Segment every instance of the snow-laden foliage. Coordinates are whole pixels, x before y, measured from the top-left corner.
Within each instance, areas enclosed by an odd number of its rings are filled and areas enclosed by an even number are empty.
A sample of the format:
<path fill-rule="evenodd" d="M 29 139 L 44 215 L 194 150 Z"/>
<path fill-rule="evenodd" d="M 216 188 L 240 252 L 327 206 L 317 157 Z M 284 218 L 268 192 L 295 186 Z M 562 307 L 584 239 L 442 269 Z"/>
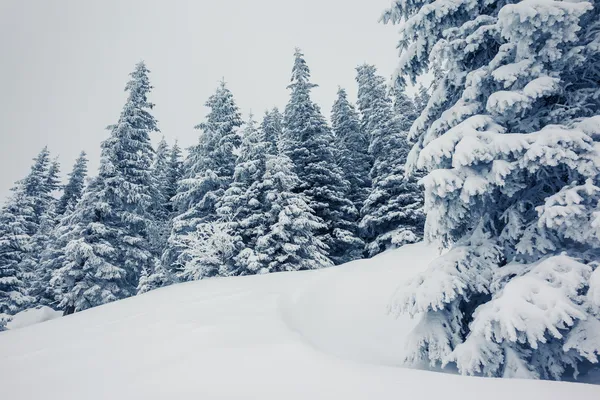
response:
<path fill-rule="evenodd" d="M 363 65 L 357 68 L 357 79 L 359 88 L 358 99 L 358 106 L 361 116 L 362 131 L 369 137 L 369 152 L 374 161 L 370 174 L 372 185 L 361 211 L 360 231 L 367 243 L 367 252 L 370 257 L 389 248 L 418 241 L 422 238 L 424 221 L 422 192 L 415 177 L 407 177 L 403 168 L 410 148 L 406 140 L 406 132 L 414 114 L 409 99 L 405 98 L 403 103 L 399 102 L 395 115 L 383 77 L 377 75 L 375 66 Z"/>
<path fill-rule="evenodd" d="M 57 215 L 63 215 L 69 211 L 72 211 L 75 207 L 82 195 L 87 174 L 87 165 L 88 161 L 86 153 L 82 151 L 76 160 L 72 170 L 68 176 L 69 178 L 67 183 L 64 187 L 62 195 L 58 201 L 56 208 Z"/>
<path fill-rule="evenodd" d="M 0 212 L 0 314 L 7 314 L 6 319 L 25 308 L 33 300 L 27 294 L 27 272 L 22 269 L 21 265 L 30 255 L 32 248 L 32 232 L 35 228 L 34 219 L 34 208 L 30 198 L 26 196 L 21 186 L 18 185 Z"/>
<path fill-rule="evenodd" d="M 197 229 L 189 234 L 182 237 L 182 255 L 187 261 L 182 270 L 178 275 L 180 279 L 185 281 L 198 280 L 218 276 L 225 276 L 234 275 L 231 271 L 231 261 L 237 252 L 238 246 L 238 241 L 228 223 L 217 221 L 210 221 L 198 225 Z"/>
<path fill-rule="evenodd" d="M 152 290 L 172 284 L 174 280 L 169 270 L 165 268 L 159 260 L 156 258 L 152 269 L 145 267 L 142 270 L 139 280 L 137 290 L 137 295 L 142 294 Z"/>
<path fill-rule="evenodd" d="M 233 178 L 236 159 L 235 149 L 241 144 L 238 129 L 242 124 L 241 116 L 232 94 L 223 80 L 213 95 L 209 97 L 206 105 L 210 110 L 204 122 L 195 127 L 202 131 L 197 145 L 190 148 L 188 156 L 184 163 L 184 176 L 179 180 L 177 193 L 172 199 L 177 215 L 173 220 L 171 232 L 166 249 L 162 257 L 163 263 L 176 272 L 181 271 L 189 260 L 190 252 L 185 250 L 192 239 L 185 237 L 189 235 L 196 235 L 199 225 L 217 220 L 216 207 Z M 202 231 L 210 231 L 210 228 L 201 228 Z"/>
<path fill-rule="evenodd" d="M 291 90 L 290 99 L 285 109 L 284 118 L 283 149 L 293 163 L 301 183 L 298 190 L 306 195 L 315 214 L 324 224 L 324 228 L 317 233 L 329 249 L 329 257 L 338 265 L 361 257 L 363 244 L 357 233 L 358 211 L 348 196 L 350 185 L 344 176 L 342 170 L 337 164 L 332 147 L 335 142 L 335 138 L 320 110 L 319 106 L 312 101 L 310 95 L 311 91 L 316 85 L 310 82 L 310 71 L 300 50 L 296 49 L 294 65 L 292 71 L 291 84 L 287 87 Z"/>
<path fill-rule="evenodd" d="M 396 78 L 401 84 L 429 71 L 434 75 L 429 101 L 410 129 L 409 138 L 414 144 L 407 163 L 411 171 L 425 169 L 426 238 L 449 249 L 418 278 L 397 291 L 392 310 L 423 313 L 422 322 L 433 329 L 417 328 L 409 345 L 409 360 L 426 359 L 434 363 L 454 362 L 462 373 L 496 376 L 560 379 L 567 373 L 583 372 L 591 365 L 597 368 L 600 345 L 597 293 L 600 161 L 600 7 L 597 2 L 537 0 L 509 1 L 440 0 L 430 1 L 396 0 L 382 20 L 401 24 L 400 61 Z"/>
<path fill-rule="evenodd" d="M 234 231 L 240 242 L 235 256 L 228 262 L 230 271 L 237 271 L 236 274 L 243 274 L 256 272 L 252 266 L 253 261 L 248 255 L 254 251 L 257 238 L 269 229 L 267 213 L 269 205 L 265 201 L 265 191 L 263 180 L 266 170 L 266 161 L 268 156 L 277 154 L 277 140 L 281 133 L 281 116 L 276 109 L 271 112 L 267 112 L 259 129 L 256 122 L 251 115 L 242 134 L 243 139 L 239 151 L 232 183 L 225 193 L 217 209 L 221 221 L 229 223 L 230 228 Z"/>
<path fill-rule="evenodd" d="M 1 319 L 7 321 L 9 316 L 21 311 L 36 301 L 35 297 L 30 296 L 31 288 L 40 274 L 39 267 L 39 260 L 41 251 L 46 243 L 48 233 L 54 226 L 54 199 L 51 193 L 58 188 L 59 165 L 57 161 L 51 161 L 49 150 L 45 146 L 35 159 L 33 164 L 27 176 L 16 183 L 11 197 L 9 197 L 0 211 L 0 314 L 7 315 Z"/>
<path fill-rule="evenodd" d="M 155 260 L 149 240 L 149 230 L 154 222 L 153 211 L 160 199 L 151 170 L 154 151 L 150 142 L 150 134 L 158 130 L 155 119 L 150 112 L 153 106 L 147 97 L 151 89 L 147 68 L 143 62 L 137 65 L 126 87 L 128 96 L 117 124 L 109 127 L 111 136 L 103 142 L 99 174 L 86 189 L 84 195 L 66 221 L 68 242 L 65 247 L 64 260 L 61 267 L 54 271 L 52 282 L 57 294 L 58 305 L 67 314 L 130 296 L 136 293 L 140 275 L 143 269 L 153 267 Z"/>
<path fill-rule="evenodd" d="M 342 168 L 344 175 L 348 180 L 350 185 L 349 190 L 349 196 L 358 210 L 362 208 L 364 202 L 368 195 L 371 184 L 369 173 L 372 166 L 372 161 L 368 152 L 369 142 L 368 138 L 361 129 L 360 124 L 360 119 L 354 105 L 348 100 L 346 90 L 341 88 L 338 91 L 338 96 L 332 108 L 331 118 L 332 126 L 335 136 L 335 148 L 338 165 Z"/>
<path fill-rule="evenodd" d="M 327 256 L 327 247 L 318 236 L 317 232 L 323 229 L 324 225 L 309 206 L 309 200 L 305 194 L 296 191 L 301 182 L 295 172 L 292 162 L 285 154 L 267 156 L 266 169 L 261 184 L 262 200 L 265 207 L 265 221 L 268 228 L 257 238 L 255 248 L 247 250 L 245 254 L 241 254 L 246 260 L 247 268 L 256 273 L 264 273 L 316 269 L 331 266 L 332 262 Z"/>

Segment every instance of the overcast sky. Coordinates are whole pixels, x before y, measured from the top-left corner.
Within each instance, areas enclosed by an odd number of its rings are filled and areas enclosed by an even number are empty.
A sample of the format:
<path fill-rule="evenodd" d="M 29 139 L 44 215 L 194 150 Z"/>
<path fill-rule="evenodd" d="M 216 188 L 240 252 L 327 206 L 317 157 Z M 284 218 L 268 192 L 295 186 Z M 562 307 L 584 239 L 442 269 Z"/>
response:
<path fill-rule="evenodd" d="M 53 155 L 58 155 L 65 174 L 82 148 L 90 155 L 90 172 L 96 175 L 100 142 L 108 136 L 105 126 L 116 122 L 125 98 L 124 89 L 128 74 L 139 60 L 145 60 L 152 73 L 150 77 L 155 88 L 151 96 L 162 133 L 171 144 L 177 138 L 184 148 L 196 142 L 198 133 L 192 127 L 201 122 L 206 112 L 204 104 L 224 76 L 245 117 L 251 109 L 260 118 L 265 109 L 277 106 L 283 109 L 288 97 L 287 89 L 296 45 L 304 51 L 316 87 L 313 96 L 328 117 L 339 85 L 347 88 L 354 101 L 356 95 L 355 66 L 365 62 L 376 64 L 383 75 L 390 76 L 397 63 L 397 28 L 377 23 L 381 12 L 390 4 L 390 0 L 104 0 L 0 0 L 0 196 L 4 199 L 15 181 L 27 173 L 33 158 L 46 143 Z"/>

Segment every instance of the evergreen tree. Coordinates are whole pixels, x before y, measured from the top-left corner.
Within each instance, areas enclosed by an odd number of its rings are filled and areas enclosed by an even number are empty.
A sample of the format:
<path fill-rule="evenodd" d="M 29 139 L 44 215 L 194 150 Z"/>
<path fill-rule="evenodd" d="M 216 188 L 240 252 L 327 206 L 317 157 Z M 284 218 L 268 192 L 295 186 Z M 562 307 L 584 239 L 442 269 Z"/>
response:
<path fill-rule="evenodd" d="M 598 219 L 600 192 L 600 164 L 597 153 L 600 129 L 600 8 L 596 2 L 538 1 L 489 1 L 473 8 L 473 1 L 455 1 L 452 7 L 434 10 L 429 3 L 398 0 L 384 15 L 384 21 L 403 22 L 401 48 L 404 52 L 399 68 L 399 81 L 414 80 L 427 69 L 435 73 L 430 100 L 410 129 L 410 137 L 415 143 L 408 165 L 429 171 L 424 179 L 427 215 L 426 238 L 447 248 L 447 252 L 396 293 L 393 310 L 424 314 L 410 338 L 408 359 L 444 364 L 455 363 L 461 373 L 508 377 L 560 379 L 570 371 L 576 374 L 597 367 L 600 350 L 600 285 Z"/>
<path fill-rule="evenodd" d="M 338 152 L 337 162 L 342 169 L 350 184 L 349 191 L 349 197 L 353 202 L 358 211 L 361 209 L 365 200 L 368 195 L 371 183 L 369 175 L 371 167 L 372 161 L 368 153 L 369 142 L 367 136 L 361 131 L 359 117 L 353 104 L 348 101 L 345 89 L 340 88 L 338 91 L 338 96 L 333 106 L 331 119 L 332 123 L 332 127 L 336 137 L 335 146 Z"/>
<path fill-rule="evenodd" d="M 29 295 L 35 276 L 35 271 L 40 243 L 40 236 L 36 236 L 51 204 L 51 191 L 57 188 L 58 162 L 51 163 L 49 150 L 45 146 L 36 157 L 28 175 L 23 179 L 17 182 L 12 190 L 13 194 L 6 202 L 0 212 L 0 330 L 8 320 L 10 316 L 26 308 L 36 300 Z"/>
<path fill-rule="evenodd" d="M 334 137 L 318 107 L 310 98 L 311 89 L 317 85 L 310 83 L 310 71 L 304 59 L 304 55 L 297 48 L 290 86 L 291 95 L 284 114 L 283 148 L 292 161 L 301 183 L 297 190 L 307 196 L 310 202 L 310 207 L 324 224 L 325 228 L 319 230 L 318 234 L 329 249 L 329 256 L 337 265 L 361 257 L 364 244 L 357 236 L 357 226 L 358 212 L 349 198 L 348 200 L 349 184 L 336 162 L 332 148 L 334 144 Z"/>
<path fill-rule="evenodd" d="M 391 247 L 421 240 L 424 221 L 422 192 L 415 178 L 405 177 L 404 165 L 409 151 L 409 147 L 399 119 L 394 116 L 391 100 L 388 96 L 384 79 L 376 74 L 376 68 L 371 65 L 363 65 L 357 68 L 357 79 L 359 87 L 358 104 L 362 119 L 361 123 L 363 132 L 367 134 L 370 140 L 369 151 L 374 161 L 370 174 L 372 181 L 372 187 L 361 211 L 362 217 L 360 224 L 361 233 L 367 242 L 367 252 L 371 257 Z"/>
<path fill-rule="evenodd" d="M 22 269 L 30 271 L 28 293 L 36 305 L 49 305 L 53 303 L 54 297 L 50 288 L 50 281 L 52 273 L 52 269 L 47 269 L 45 264 L 42 263 L 42 258 L 45 251 L 51 244 L 52 234 L 57 224 L 59 217 L 56 210 L 58 202 L 51 194 L 59 188 L 60 181 L 59 177 L 60 169 L 59 161 L 55 160 L 49 166 L 44 183 L 45 201 L 44 211 L 41 216 L 35 233 L 32 237 L 32 246 L 27 266 Z"/>
<path fill-rule="evenodd" d="M 265 151 L 269 154 L 273 155 L 278 154 L 278 145 L 283 141 L 281 140 L 283 133 L 283 116 L 277 108 L 273 108 L 272 110 L 265 112 L 260 129 L 263 141 L 267 147 Z"/>
<path fill-rule="evenodd" d="M 67 314 L 127 297 L 136 293 L 140 275 L 143 269 L 153 266 L 155 261 L 148 239 L 148 227 L 152 224 L 154 217 L 151 213 L 158 197 L 151 169 L 153 151 L 150 141 L 150 134 L 158 130 L 155 119 L 150 112 L 154 105 L 146 99 L 151 89 L 146 66 L 142 61 L 136 67 L 125 89 L 129 94 L 117 124 L 109 127 L 110 137 L 102 143 L 102 154 L 98 177 L 91 182 L 73 213 L 66 217 L 65 223 L 70 227 L 63 266 L 54 271 L 52 282 L 58 294 L 59 305 Z"/>
<path fill-rule="evenodd" d="M 316 269 L 331 266 L 331 262 L 327 255 L 327 247 L 316 234 L 318 230 L 325 229 L 324 225 L 308 205 L 308 198 L 295 190 L 301 183 L 294 171 L 293 165 L 288 157 L 284 155 L 269 155 L 266 164 L 266 170 L 261 183 L 261 189 L 265 196 L 261 196 L 266 210 L 265 219 L 268 229 L 258 236 L 255 247 L 252 252 L 247 255 L 247 268 L 256 273 L 264 273 Z"/>
<path fill-rule="evenodd" d="M 142 270 L 137 289 L 137 295 L 142 294 L 155 289 L 173 284 L 173 279 L 170 273 L 157 258 L 152 269 L 145 266 Z"/>
<path fill-rule="evenodd" d="M 168 154 L 168 160 L 167 171 L 165 175 L 165 184 L 163 188 L 163 194 L 167 201 L 165 207 L 169 213 L 173 213 L 173 204 L 171 200 L 177 193 L 177 186 L 179 181 L 183 175 L 183 166 L 181 149 L 176 141 Z"/>
<path fill-rule="evenodd" d="M 228 190 L 218 211 L 222 221 L 229 222 L 229 226 L 236 236 L 236 253 L 232 261 L 231 272 L 239 275 L 257 273 L 253 266 L 257 238 L 267 232 L 269 228 L 268 213 L 269 207 L 265 202 L 265 187 L 263 183 L 263 179 L 266 169 L 267 156 L 278 154 L 277 142 L 282 132 L 282 116 L 276 108 L 270 112 L 266 112 L 259 130 L 251 116 L 245 129 L 234 176 L 234 181 Z"/>
<path fill-rule="evenodd" d="M 57 293 L 51 282 L 55 271 L 62 266 L 65 260 L 65 248 L 74 233 L 68 224 L 66 217 L 74 211 L 83 193 L 87 171 L 87 160 L 86 153 L 82 151 L 75 162 L 67 183 L 64 187 L 62 196 L 58 199 L 42 221 L 37 237 L 45 238 L 45 245 L 40 247 L 40 253 L 37 264 L 36 278 L 32 286 L 31 295 L 36 298 L 36 303 L 58 308 L 58 304 L 56 300 Z"/>
<path fill-rule="evenodd" d="M 72 170 L 69 174 L 69 179 L 64 188 L 63 193 L 58 202 L 56 208 L 56 213 L 59 215 L 64 215 L 69 209 L 72 211 L 82 195 L 85 183 L 87 172 L 87 165 L 88 161 L 86 153 L 82 151 L 76 160 Z"/>
<path fill-rule="evenodd" d="M 151 169 L 152 173 L 153 184 L 156 189 L 156 198 L 153 202 L 152 213 L 154 217 L 152 223 L 147 227 L 148 231 L 148 239 L 154 254 L 158 257 L 161 256 L 166 246 L 170 231 L 171 205 L 168 191 L 169 185 L 168 176 L 170 172 L 170 150 L 166 141 L 163 136 L 159 142 L 155 154 Z"/>
<path fill-rule="evenodd" d="M 246 274 L 249 270 L 247 264 L 247 255 L 254 247 L 257 235 L 263 233 L 266 228 L 264 221 L 263 206 L 259 198 L 260 186 L 265 171 L 266 155 L 276 152 L 276 144 L 265 140 L 265 132 L 259 129 L 253 116 L 251 114 L 242 134 L 242 141 L 236 163 L 233 181 L 230 186 L 225 192 L 223 197 L 217 208 L 217 212 L 222 222 L 227 223 L 231 231 L 235 233 L 235 239 L 237 252 L 228 263 L 228 274 Z M 263 128 L 269 124 L 270 115 L 266 114 L 263 123 Z M 274 132 L 267 131 L 268 136 Z"/>
<path fill-rule="evenodd" d="M 157 147 L 152 168 L 152 175 L 156 181 L 156 185 L 160 197 L 159 201 L 160 205 L 160 210 L 158 211 L 161 215 L 162 218 L 166 219 L 167 210 L 166 205 L 170 199 L 167 192 L 168 184 L 168 176 L 170 164 L 170 149 L 163 135 Z"/>
<path fill-rule="evenodd" d="M 21 263 L 28 257 L 32 247 L 32 232 L 35 228 L 34 204 L 26 194 L 22 186 L 18 184 L 13 190 L 13 194 L 6 202 L 0 212 L 0 332 L 4 327 L 5 323 L 9 321 L 11 316 L 24 309 L 33 301 L 27 294 L 28 283 L 24 272 L 21 267 Z"/>
<path fill-rule="evenodd" d="M 228 276 L 233 275 L 231 264 L 232 259 L 238 252 L 238 241 L 229 223 L 220 221 L 208 221 L 198 225 L 197 229 L 189 234 L 182 237 L 182 255 L 187 261 L 182 270 L 179 274 L 179 278 L 185 281 L 198 280 L 218 276 Z"/>
<path fill-rule="evenodd" d="M 426 87 L 421 83 L 420 82 L 417 89 L 417 93 L 415 95 L 415 106 L 416 108 L 419 112 L 425 109 L 429 100 L 430 96 L 428 92 Z"/>
<path fill-rule="evenodd" d="M 173 198 L 174 205 L 179 214 L 174 219 L 167 247 L 163 255 L 163 263 L 177 272 L 181 271 L 195 253 L 184 251 L 193 240 L 186 236 L 195 235 L 201 224 L 213 222 L 217 219 L 216 207 L 233 179 L 236 157 L 234 150 L 241 144 L 238 129 L 242 124 L 241 116 L 232 94 L 222 81 L 215 94 L 210 97 L 206 104 L 210 109 L 205 121 L 195 128 L 203 130 L 198 145 L 191 148 L 184 165 L 184 177 L 179 181 L 177 194 Z M 212 228 L 200 228 L 203 236 Z M 187 273 L 187 277 L 193 276 Z"/>

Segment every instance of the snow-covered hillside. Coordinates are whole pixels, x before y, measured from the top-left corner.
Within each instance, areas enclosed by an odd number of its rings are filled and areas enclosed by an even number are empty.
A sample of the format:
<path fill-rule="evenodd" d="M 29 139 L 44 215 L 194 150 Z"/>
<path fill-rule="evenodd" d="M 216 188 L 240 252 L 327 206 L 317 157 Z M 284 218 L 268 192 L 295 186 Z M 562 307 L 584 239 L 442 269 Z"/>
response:
<path fill-rule="evenodd" d="M 142 295 L 17 330 L 0 333 L 0 394 L 5 399 L 175 399 L 458 399 L 596 399 L 600 398 L 600 386 L 544 381 L 487 379 L 401 368 L 403 337 L 414 324 L 409 318 L 394 319 L 386 314 L 387 302 L 398 284 L 426 266 L 436 251 L 418 243 L 372 258 L 324 270 L 232 278 L 220 278 L 171 286 Z"/>

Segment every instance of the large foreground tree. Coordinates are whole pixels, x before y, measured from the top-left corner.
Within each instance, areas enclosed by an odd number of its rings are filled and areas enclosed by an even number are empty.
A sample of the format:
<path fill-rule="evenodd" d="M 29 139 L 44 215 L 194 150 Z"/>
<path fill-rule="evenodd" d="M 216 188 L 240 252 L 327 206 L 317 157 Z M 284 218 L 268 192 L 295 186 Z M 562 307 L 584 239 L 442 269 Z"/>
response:
<path fill-rule="evenodd" d="M 423 314 L 409 342 L 409 360 L 425 359 L 433 363 L 455 363 L 462 373 L 494 376 L 560 379 L 568 372 L 577 374 L 597 365 L 600 352 L 600 214 L 600 6 L 597 2 L 577 1 L 524 0 L 519 2 L 458 0 L 453 2 L 397 0 L 384 15 L 384 21 L 402 22 L 400 47 L 404 53 L 398 70 L 400 83 L 431 70 L 435 78 L 429 103 L 411 128 L 410 137 L 415 143 L 408 165 L 430 171 L 425 179 L 427 216 L 426 237 L 449 250 L 397 293 L 393 310 Z"/>

